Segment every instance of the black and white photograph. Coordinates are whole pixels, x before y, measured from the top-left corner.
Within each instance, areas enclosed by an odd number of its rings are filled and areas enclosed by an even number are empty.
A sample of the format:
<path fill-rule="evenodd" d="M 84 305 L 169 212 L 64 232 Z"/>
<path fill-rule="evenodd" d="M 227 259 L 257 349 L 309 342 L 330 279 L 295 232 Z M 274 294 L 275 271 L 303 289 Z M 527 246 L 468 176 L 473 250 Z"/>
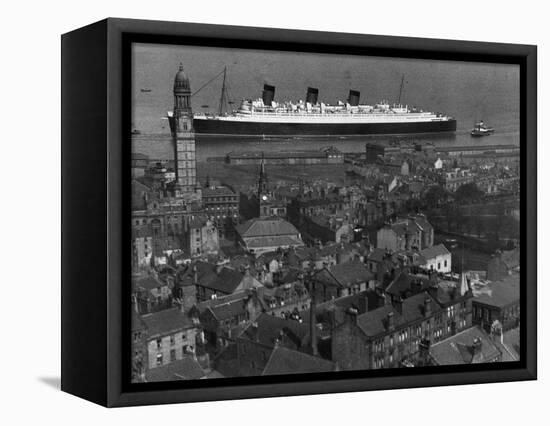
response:
<path fill-rule="evenodd" d="M 131 49 L 131 128 L 126 129 L 131 148 L 131 241 L 124 242 L 131 255 L 131 293 L 125 302 L 131 306 L 131 383 L 169 382 L 210 379 L 484 364 L 520 361 L 520 127 L 520 66 L 514 64 L 148 43 L 135 42 Z"/>

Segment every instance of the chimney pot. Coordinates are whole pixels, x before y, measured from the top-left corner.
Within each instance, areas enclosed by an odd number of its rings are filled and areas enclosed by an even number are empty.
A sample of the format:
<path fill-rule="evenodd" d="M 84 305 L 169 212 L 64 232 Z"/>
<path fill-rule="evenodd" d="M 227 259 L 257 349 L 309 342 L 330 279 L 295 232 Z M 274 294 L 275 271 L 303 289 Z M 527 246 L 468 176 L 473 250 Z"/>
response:
<path fill-rule="evenodd" d="M 425 299 L 424 304 L 424 313 L 425 317 L 429 317 L 431 314 L 431 300 L 429 297 Z"/>
<path fill-rule="evenodd" d="M 388 331 L 393 331 L 395 327 L 394 317 L 394 313 L 390 311 L 387 315 L 387 327 Z"/>

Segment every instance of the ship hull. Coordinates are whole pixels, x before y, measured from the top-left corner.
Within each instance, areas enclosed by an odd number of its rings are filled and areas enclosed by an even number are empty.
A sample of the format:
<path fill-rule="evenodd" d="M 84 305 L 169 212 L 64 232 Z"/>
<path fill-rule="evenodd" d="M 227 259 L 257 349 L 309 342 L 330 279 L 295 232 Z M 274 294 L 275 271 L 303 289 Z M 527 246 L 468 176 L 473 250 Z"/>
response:
<path fill-rule="evenodd" d="M 283 123 L 253 122 L 207 119 L 194 119 L 194 130 L 197 135 L 254 137 L 263 136 L 282 136 L 351 136 L 393 134 L 433 133 L 452 132 L 456 131 L 457 122 L 453 119 L 441 121 L 390 123 Z"/>

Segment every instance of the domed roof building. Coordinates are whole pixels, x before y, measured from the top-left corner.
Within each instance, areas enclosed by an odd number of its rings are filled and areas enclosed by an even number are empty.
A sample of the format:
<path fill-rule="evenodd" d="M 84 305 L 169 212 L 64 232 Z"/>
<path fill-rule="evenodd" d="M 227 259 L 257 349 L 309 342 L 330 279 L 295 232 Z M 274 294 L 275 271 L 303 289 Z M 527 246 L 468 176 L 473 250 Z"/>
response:
<path fill-rule="evenodd" d="M 189 79 L 183 68 L 183 66 L 180 62 L 179 70 L 176 75 L 174 81 L 174 93 L 179 92 L 189 92 L 190 90 L 190 86 Z"/>

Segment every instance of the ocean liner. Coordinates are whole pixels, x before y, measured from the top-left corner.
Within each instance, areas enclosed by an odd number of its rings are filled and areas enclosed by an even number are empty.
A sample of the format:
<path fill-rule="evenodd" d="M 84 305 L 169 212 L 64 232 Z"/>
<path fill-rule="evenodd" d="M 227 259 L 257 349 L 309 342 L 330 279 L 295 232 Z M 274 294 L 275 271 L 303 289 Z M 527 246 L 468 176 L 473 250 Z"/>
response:
<path fill-rule="evenodd" d="M 334 105 L 318 102 L 319 89 L 308 87 L 305 101 L 291 102 L 278 102 L 274 101 L 275 87 L 265 83 L 262 97 L 256 100 L 243 100 L 238 109 L 230 113 L 215 114 L 200 113 L 194 115 L 193 125 L 197 135 L 226 136 L 309 136 L 347 136 L 381 134 L 397 134 L 451 132 L 456 130 L 456 120 L 448 115 L 424 111 L 415 107 L 397 104 L 391 105 L 386 101 L 373 105 L 360 104 L 360 92 L 351 89 L 346 103 L 340 101 Z M 223 101 L 223 90 L 221 105 Z"/>

